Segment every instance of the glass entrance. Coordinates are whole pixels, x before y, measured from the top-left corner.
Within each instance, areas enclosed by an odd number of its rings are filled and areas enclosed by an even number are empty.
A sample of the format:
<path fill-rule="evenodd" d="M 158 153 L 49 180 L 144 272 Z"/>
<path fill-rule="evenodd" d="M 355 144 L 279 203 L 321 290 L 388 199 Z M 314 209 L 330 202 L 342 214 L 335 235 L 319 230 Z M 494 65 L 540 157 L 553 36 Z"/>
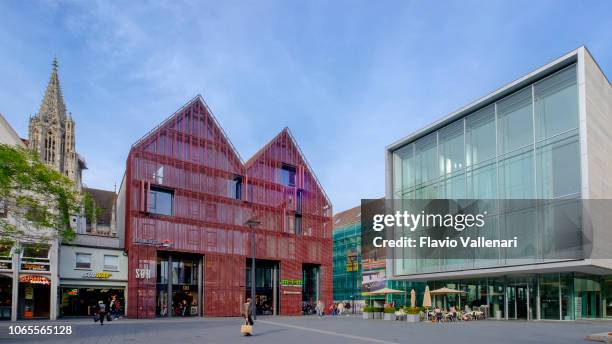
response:
<path fill-rule="evenodd" d="M 533 310 L 532 304 L 533 296 L 533 292 L 528 285 L 509 285 L 507 288 L 508 310 L 508 319 L 532 320 L 533 318 L 532 314 Z"/>
<path fill-rule="evenodd" d="M 278 287 L 279 275 L 278 262 L 274 261 L 260 260 L 258 258 L 255 262 L 256 266 L 255 273 L 255 284 L 256 292 L 255 301 L 257 315 L 274 315 L 278 314 Z M 246 282 L 245 299 L 251 297 L 251 259 L 246 259 Z"/>
<path fill-rule="evenodd" d="M 581 312 L 582 312 L 581 316 L 583 319 L 596 318 L 601 318 L 601 306 L 600 308 L 601 301 L 600 292 L 596 291 L 583 291 L 580 296 L 581 300 Z"/>
<path fill-rule="evenodd" d="M 174 316 L 198 316 L 201 308 L 200 291 L 200 264 L 201 258 L 196 256 L 174 254 L 157 256 L 157 280 L 156 286 L 157 292 L 156 315 L 161 317 Z"/>

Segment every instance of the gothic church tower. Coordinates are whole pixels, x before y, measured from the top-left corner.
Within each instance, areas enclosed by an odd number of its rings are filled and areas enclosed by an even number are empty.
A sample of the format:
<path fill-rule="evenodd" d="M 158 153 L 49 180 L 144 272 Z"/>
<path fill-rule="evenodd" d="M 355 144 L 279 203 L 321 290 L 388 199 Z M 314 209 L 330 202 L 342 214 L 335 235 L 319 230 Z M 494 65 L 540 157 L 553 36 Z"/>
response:
<path fill-rule="evenodd" d="M 82 186 L 82 170 L 87 168 L 85 162 L 77 153 L 75 147 L 75 124 L 70 113 L 67 113 L 63 98 L 58 75 L 58 62 L 55 57 L 52 64 L 52 70 L 49 82 L 42 101 L 39 111 L 34 117 L 30 117 L 29 126 L 28 144 L 30 149 L 38 153 L 41 160 L 73 181 L 79 191 Z"/>

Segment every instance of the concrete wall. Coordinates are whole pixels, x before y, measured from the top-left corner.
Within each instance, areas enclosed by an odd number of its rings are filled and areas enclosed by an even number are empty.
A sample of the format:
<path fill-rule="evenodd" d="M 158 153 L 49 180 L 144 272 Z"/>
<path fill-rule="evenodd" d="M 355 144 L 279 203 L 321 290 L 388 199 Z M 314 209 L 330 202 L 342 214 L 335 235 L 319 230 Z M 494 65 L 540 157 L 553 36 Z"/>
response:
<path fill-rule="evenodd" d="M 582 193 L 584 199 L 597 200 L 607 199 L 611 201 L 590 201 L 585 213 L 585 220 L 583 224 L 587 238 L 592 241 L 592 250 L 589 257 L 596 258 L 612 258 L 612 248 L 609 244 L 612 240 L 611 211 L 612 207 L 612 89 L 610 83 L 586 48 L 581 48 L 579 56 L 578 88 L 580 97 L 579 110 L 580 114 Z"/>
<path fill-rule="evenodd" d="M 126 197 L 125 173 L 124 175 L 118 191 L 117 196 L 115 209 L 116 209 L 116 232 L 118 239 L 119 237 L 121 247 L 125 249 L 125 229 Z"/>

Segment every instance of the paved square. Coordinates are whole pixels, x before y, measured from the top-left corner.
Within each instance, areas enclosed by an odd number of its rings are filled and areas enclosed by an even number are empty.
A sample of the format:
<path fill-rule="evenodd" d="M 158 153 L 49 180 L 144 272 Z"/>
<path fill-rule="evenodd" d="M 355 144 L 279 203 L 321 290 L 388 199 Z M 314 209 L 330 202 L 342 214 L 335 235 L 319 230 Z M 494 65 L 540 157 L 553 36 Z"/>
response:
<path fill-rule="evenodd" d="M 379 320 L 363 320 L 358 317 L 326 318 L 322 320 L 313 316 L 307 317 L 260 317 L 255 325 L 255 335 L 250 337 L 242 337 L 239 332 L 241 318 L 204 318 L 137 320 L 117 320 L 101 326 L 88 319 L 65 320 L 54 322 L 36 322 L 32 321 L 0 324 L 0 343 L 13 343 L 118 344 L 122 343 L 137 344 L 164 344 L 217 343 L 222 344 L 245 343 L 289 344 L 328 343 L 340 344 L 345 343 L 456 343 L 549 343 L 562 344 L 589 343 L 584 339 L 588 334 L 612 330 L 612 322 L 601 321 L 559 322 L 487 321 L 480 321 L 440 324 L 395 322 Z M 73 334 L 64 336 L 42 335 L 35 336 L 9 335 L 9 326 L 22 325 L 72 325 Z"/>

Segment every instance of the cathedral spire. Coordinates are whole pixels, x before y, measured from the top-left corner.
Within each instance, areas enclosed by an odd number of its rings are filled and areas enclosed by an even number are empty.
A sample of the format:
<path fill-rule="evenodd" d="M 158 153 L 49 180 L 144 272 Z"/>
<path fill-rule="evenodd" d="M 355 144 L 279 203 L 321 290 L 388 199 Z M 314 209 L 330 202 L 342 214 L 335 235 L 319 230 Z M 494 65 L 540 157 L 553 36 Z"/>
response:
<path fill-rule="evenodd" d="M 60 85 L 58 74 L 58 66 L 59 66 L 57 58 L 54 58 L 52 62 L 52 69 L 51 74 L 43 100 L 39 110 L 38 116 L 42 117 L 53 118 L 59 120 L 66 117 L 66 110 Z"/>

